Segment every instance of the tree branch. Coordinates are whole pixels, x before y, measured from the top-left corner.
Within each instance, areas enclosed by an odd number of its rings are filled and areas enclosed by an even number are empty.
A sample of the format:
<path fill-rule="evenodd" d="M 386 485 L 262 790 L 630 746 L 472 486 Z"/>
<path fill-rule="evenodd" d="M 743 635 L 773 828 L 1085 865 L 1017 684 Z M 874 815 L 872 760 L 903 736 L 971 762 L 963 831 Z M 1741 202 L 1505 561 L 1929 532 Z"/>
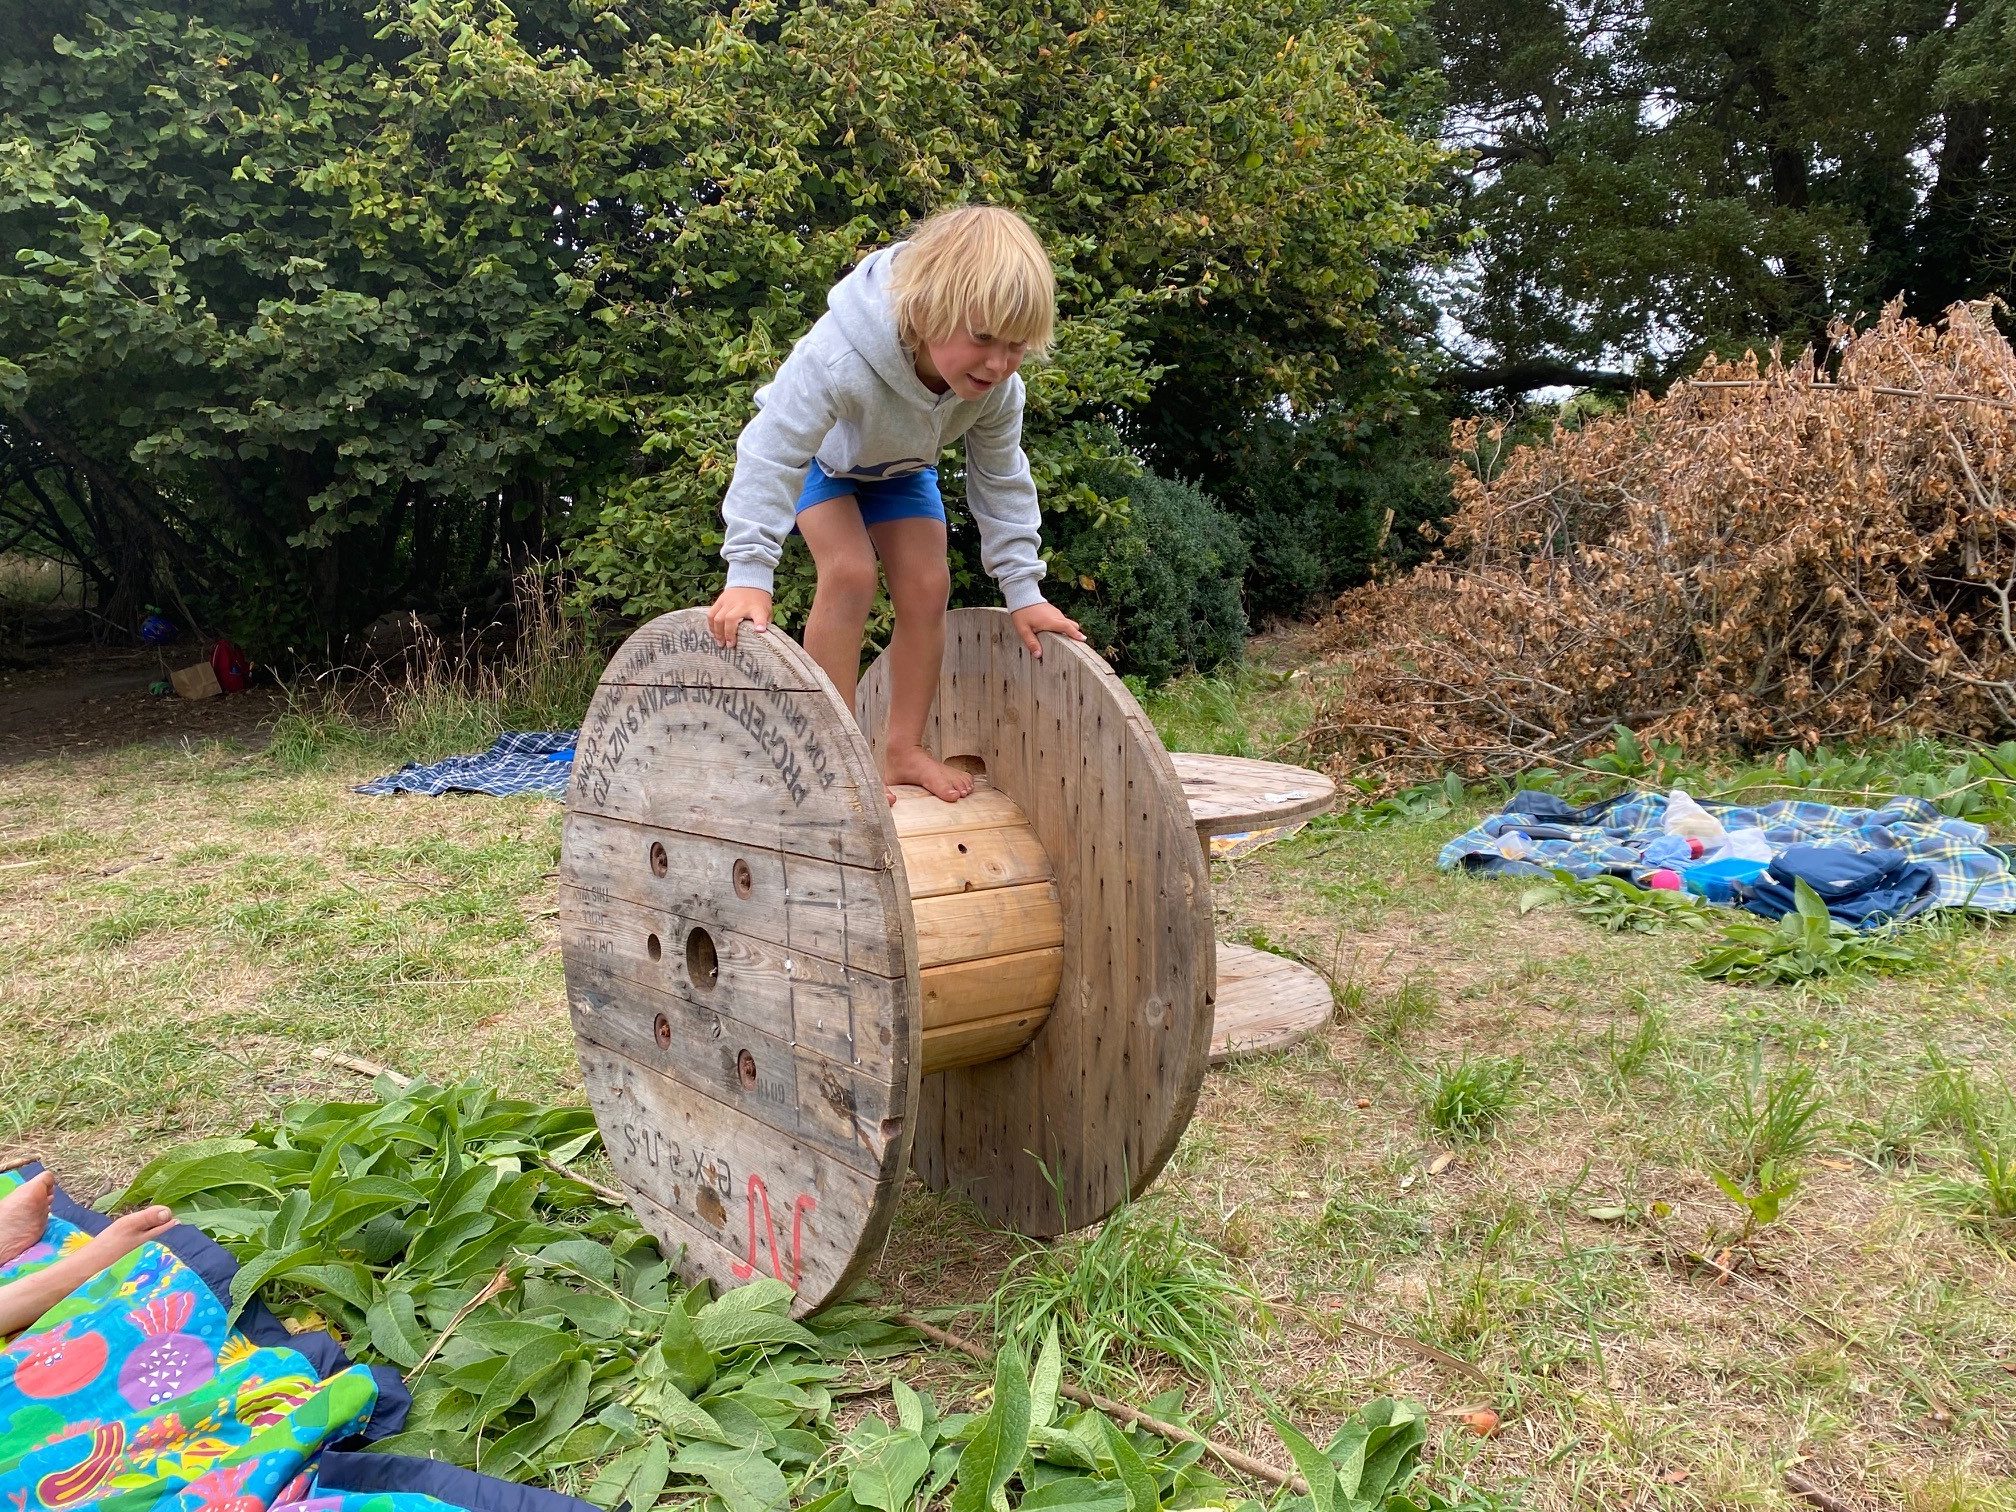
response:
<path fill-rule="evenodd" d="M 1455 368 L 1436 377 L 1434 387 L 1447 392 L 1469 393 L 1500 389 L 1521 393 L 1542 387 L 1565 386 L 1623 393 L 1644 385 L 1647 380 L 1638 374 L 1583 367 L 1564 360 L 1539 358 L 1492 366 Z"/>

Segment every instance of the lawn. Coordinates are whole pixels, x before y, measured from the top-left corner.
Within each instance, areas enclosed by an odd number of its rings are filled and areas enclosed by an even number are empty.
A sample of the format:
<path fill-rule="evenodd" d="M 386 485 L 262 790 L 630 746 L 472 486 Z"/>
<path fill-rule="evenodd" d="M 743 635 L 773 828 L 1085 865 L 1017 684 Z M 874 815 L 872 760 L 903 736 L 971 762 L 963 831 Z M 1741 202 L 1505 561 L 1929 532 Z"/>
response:
<path fill-rule="evenodd" d="M 1221 935 L 1300 954 L 1334 978 L 1338 1022 L 1303 1048 L 1211 1073 L 1183 1147 L 1137 1216 L 1205 1240 L 1262 1303 L 1244 1302 L 1222 1434 L 1278 1461 L 1268 1407 L 1323 1435 L 1364 1400 L 1398 1393 L 1436 1411 L 1435 1474 L 1492 1506 L 1792 1507 L 1788 1468 L 1858 1508 L 2016 1508 L 2016 1226 L 1971 1152 L 1982 1141 L 2016 1153 L 2004 1079 L 2016 1056 L 2016 929 L 1948 924 L 1921 933 L 1908 973 L 1858 984 L 1759 989 L 1705 982 L 1687 971 L 1714 929 L 1615 933 L 1561 903 L 1520 913 L 1521 886 L 1438 873 L 1438 847 L 1492 803 L 1485 794 L 1388 807 L 1384 824 L 1325 822 L 1215 872 Z M 0 1027 L 0 1156 L 37 1153 L 89 1195 L 117 1188 L 164 1145 L 245 1128 L 295 1099 L 363 1085 L 315 1054 L 332 1049 L 439 1079 L 470 1077 L 542 1103 L 579 1100 L 553 905 L 561 810 L 549 800 L 372 800 L 348 788 L 396 759 L 389 743 L 349 744 L 130 746 L 0 767 Z M 984 1335 L 996 1284 L 1021 1248 L 950 1201 L 913 1188 L 877 1279 L 885 1300 L 965 1309 L 956 1325 Z M 1268 671 L 1295 658 L 1278 642 L 1234 683 L 1192 683 L 1150 702 L 1172 746 L 1292 753 L 1310 679 Z M 1794 1168 L 1802 1178 L 1776 1218 L 1751 1232 L 1715 1172 L 1755 1189 Z M 1174 1384 L 1208 1408 L 1206 1384 L 1154 1367 L 1106 1388 L 1135 1402 Z M 1482 1437 L 1460 1415 L 1488 1403 L 1503 1425 Z M 951 1375 L 954 1393 L 982 1385 L 977 1369 Z"/>

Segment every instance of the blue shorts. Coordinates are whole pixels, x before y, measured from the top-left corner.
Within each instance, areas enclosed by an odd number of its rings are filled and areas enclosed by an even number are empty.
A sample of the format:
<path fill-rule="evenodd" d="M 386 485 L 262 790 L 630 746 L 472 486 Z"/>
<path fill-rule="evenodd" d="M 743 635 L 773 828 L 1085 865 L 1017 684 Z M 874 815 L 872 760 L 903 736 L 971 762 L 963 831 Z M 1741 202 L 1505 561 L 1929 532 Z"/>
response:
<path fill-rule="evenodd" d="M 946 516 L 935 468 L 927 468 L 884 480 L 860 480 L 832 477 L 814 459 L 809 465 L 795 510 L 797 514 L 825 501 L 851 494 L 856 498 L 864 524 L 875 525 L 892 519 L 927 518 L 945 522 Z"/>

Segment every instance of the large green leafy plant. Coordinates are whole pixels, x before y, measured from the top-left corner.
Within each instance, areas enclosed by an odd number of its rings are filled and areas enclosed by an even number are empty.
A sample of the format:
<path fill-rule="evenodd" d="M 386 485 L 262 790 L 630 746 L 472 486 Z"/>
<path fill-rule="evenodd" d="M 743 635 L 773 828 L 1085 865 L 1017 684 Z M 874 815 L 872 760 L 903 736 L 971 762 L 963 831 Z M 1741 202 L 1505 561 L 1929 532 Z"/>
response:
<path fill-rule="evenodd" d="M 785 1285 L 762 1278 L 718 1297 L 676 1285 L 656 1245 L 627 1209 L 607 1204 L 568 1164 L 595 1152 L 599 1136 L 586 1108 L 544 1109 L 476 1086 L 380 1085 L 374 1101 L 296 1104 L 275 1125 L 166 1152 L 144 1168 L 118 1202 L 166 1202 L 230 1247 L 242 1263 L 231 1296 L 241 1305 L 256 1292 L 294 1326 L 331 1326 L 354 1356 L 401 1369 L 415 1396 L 406 1430 L 378 1445 L 575 1490 L 599 1505 L 644 1511 L 669 1498 L 716 1512 L 756 1512 L 808 1503 L 824 1512 L 900 1512 L 947 1494 L 952 1512 L 1006 1512 L 1011 1486 L 1023 1508 L 1080 1507 L 1136 1512 L 1230 1504 L 1233 1491 L 1199 1466 L 1200 1444 L 1173 1445 L 1090 1410 L 1060 1414 L 1061 1352 L 1053 1329 L 1033 1371 L 1013 1344 L 998 1357 L 987 1410 L 939 1416 L 929 1397 L 892 1380 L 895 1425 L 871 1413 L 842 1433 L 833 1409 L 855 1362 L 911 1349 L 915 1338 L 862 1306 L 845 1303 L 798 1323 Z M 1324 1454 L 1283 1430 L 1319 1512 L 1385 1505 L 1415 1473 L 1425 1430 L 1416 1409 L 1379 1401 L 1352 1418 Z M 1180 1418 L 1180 1393 L 1151 1405 L 1166 1418 Z"/>

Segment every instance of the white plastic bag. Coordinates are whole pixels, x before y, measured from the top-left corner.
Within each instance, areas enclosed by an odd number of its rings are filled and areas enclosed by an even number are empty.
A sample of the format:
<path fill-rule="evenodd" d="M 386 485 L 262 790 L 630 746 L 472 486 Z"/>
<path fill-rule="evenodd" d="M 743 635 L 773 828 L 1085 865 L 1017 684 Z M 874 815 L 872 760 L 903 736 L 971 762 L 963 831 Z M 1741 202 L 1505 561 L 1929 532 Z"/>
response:
<path fill-rule="evenodd" d="M 1727 832 L 1727 845 L 1721 856 L 1769 864 L 1774 858 L 1774 852 L 1766 837 L 1764 829 L 1754 827 L 1748 827 Z"/>
<path fill-rule="evenodd" d="M 1705 853 L 1712 853 L 1729 844 L 1729 835 L 1722 825 L 1683 790 L 1676 788 L 1669 793 L 1663 826 L 1667 834 L 1700 840 Z"/>

